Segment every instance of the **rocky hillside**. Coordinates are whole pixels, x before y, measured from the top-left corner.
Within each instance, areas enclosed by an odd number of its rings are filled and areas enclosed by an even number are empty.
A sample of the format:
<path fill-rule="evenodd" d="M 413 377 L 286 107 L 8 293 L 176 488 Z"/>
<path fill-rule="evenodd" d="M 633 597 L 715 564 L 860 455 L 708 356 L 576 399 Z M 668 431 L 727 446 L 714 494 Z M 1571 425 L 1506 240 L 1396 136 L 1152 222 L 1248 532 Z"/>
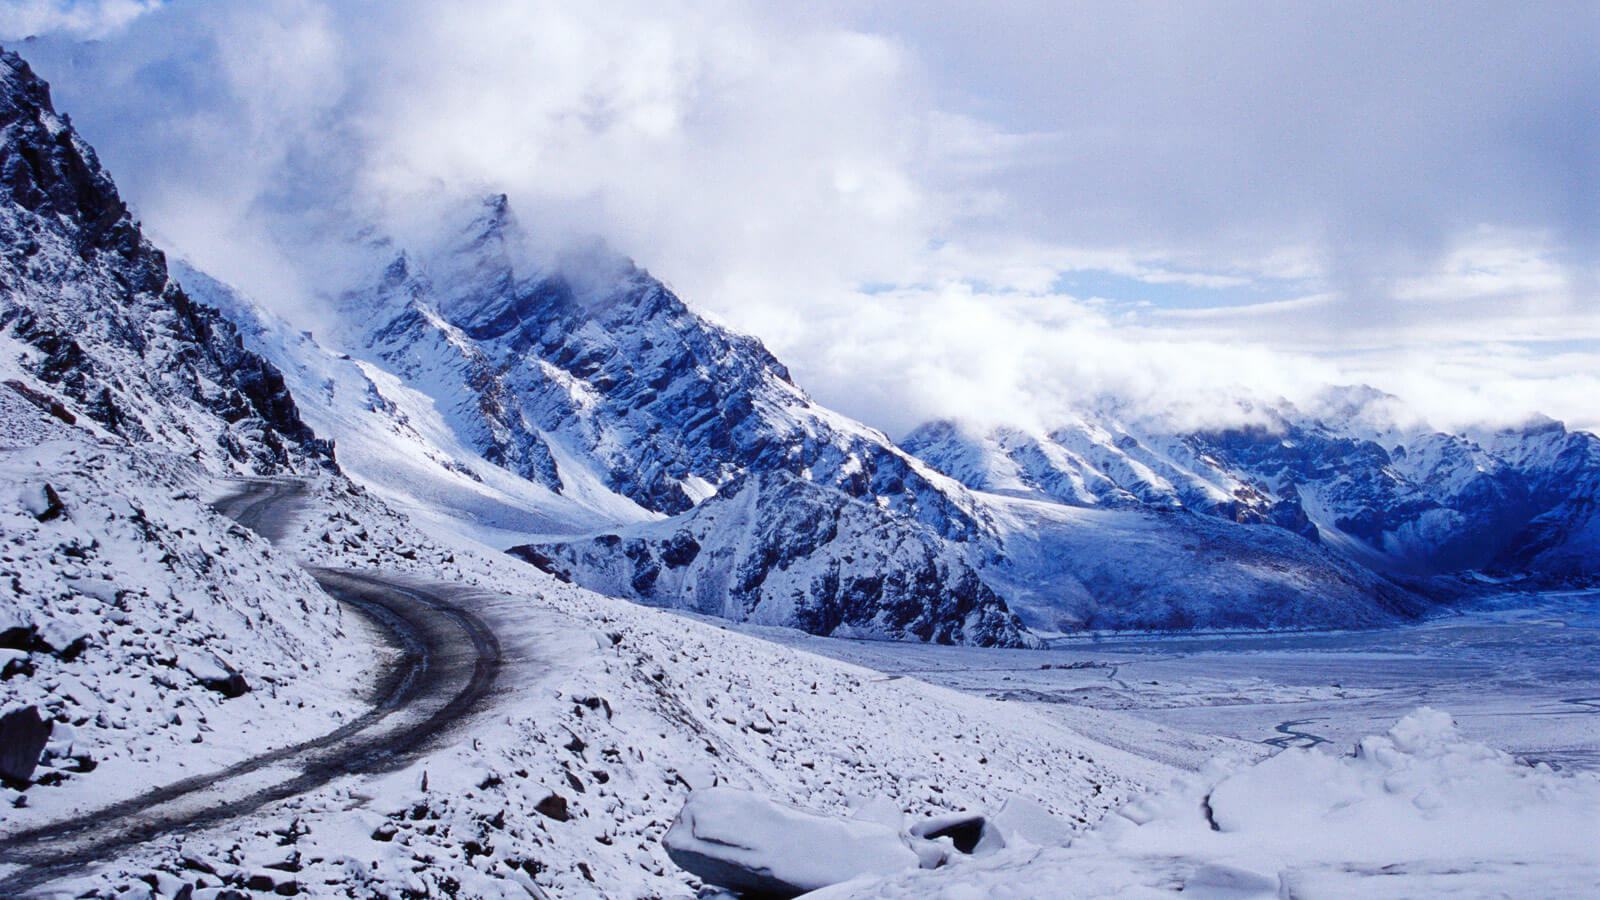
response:
<path fill-rule="evenodd" d="M 0 320 L 0 352 L 70 406 L 67 415 L 82 414 L 123 439 L 136 443 L 152 440 L 237 470 L 266 473 L 329 460 L 331 451 L 304 426 L 278 369 L 242 347 L 232 325 L 216 312 L 193 302 L 169 276 L 164 256 L 145 239 L 92 150 L 51 106 L 48 88 L 16 54 L 0 53 Z"/>
<path fill-rule="evenodd" d="M 305 426 L 278 370 L 242 346 L 233 326 L 214 311 L 195 303 L 169 278 L 163 256 L 143 237 L 92 151 L 51 106 L 48 89 L 18 56 L 0 52 L 0 721 L 6 822 L 18 827 L 186 777 L 195 752 L 210 766 L 224 765 L 301 734 L 330 730 L 359 711 L 363 659 L 354 625 L 293 559 L 206 507 L 201 498 L 219 476 L 294 472 L 333 481 L 331 450 Z"/>

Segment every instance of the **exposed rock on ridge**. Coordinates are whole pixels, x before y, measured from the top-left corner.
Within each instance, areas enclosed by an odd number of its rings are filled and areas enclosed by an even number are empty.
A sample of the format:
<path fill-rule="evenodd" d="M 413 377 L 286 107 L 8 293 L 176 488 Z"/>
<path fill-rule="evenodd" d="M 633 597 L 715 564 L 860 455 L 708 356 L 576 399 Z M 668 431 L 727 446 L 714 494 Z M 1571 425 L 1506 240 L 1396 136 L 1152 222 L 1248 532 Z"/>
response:
<path fill-rule="evenodd" d="M 169 277 L 164 256 L 145 239 L 92 150 L 51 106 L 48 88 L 16 54 L 0 51 L 0 272 L 0 332 L 25 346 L 20 363 L 30 375 L 60 391 L 83 413 L 110 432 L 137 443 L 158 432 L 172 447 L 260 474 L 331 459 L 331 449 L 304 427 L 278 369 L 242 348 L 232 325 L 211 309 L 194 303 Z"/>

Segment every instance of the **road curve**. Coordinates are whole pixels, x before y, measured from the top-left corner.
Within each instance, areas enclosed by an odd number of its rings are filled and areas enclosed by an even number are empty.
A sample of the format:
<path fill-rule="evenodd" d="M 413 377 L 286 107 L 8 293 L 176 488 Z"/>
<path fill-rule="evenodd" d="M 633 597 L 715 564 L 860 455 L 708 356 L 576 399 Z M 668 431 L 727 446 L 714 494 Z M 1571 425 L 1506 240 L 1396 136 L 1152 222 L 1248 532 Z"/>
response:
<path fill-rule="evenodd" d="M 173 783 L 90 813 L 0 838 L 0 864 L 24 864 L 0 878 L 8 896 L 16 896 L 160 836 L 213 825 L 321 786 L 341 776 L 378 772 L 408 763 L 433 739 L 479 707 L 495 685 L 503 657 L 497 637 L 478 617 L 449 601 L 441 591 L 397 582 L 374 573 L 349 570 L 310 569 L 317 582 L 348 609 L 371 620 L 400 653 L 379 675 L 370 711 L 333 732 L 235 764 L 222 771 Z M 214 504 L 216 509 L 270 538 L 281 538 L 305 489 L 296 482 L 251 480 L 238 492 Z M 287 776 L 263 786 L 254 774 L 269 767 L 287 769 Z"/>

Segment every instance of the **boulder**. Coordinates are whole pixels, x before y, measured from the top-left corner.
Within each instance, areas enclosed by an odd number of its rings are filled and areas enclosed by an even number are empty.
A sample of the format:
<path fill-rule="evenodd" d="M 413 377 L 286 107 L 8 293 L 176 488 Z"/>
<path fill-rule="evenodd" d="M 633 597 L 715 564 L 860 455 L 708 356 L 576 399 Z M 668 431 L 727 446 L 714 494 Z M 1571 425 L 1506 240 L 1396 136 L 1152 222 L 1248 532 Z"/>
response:
<path fill-rule="evenodd" d="M 179 667 L 185 670 L 203 686 L 231 698 L 241 696 L 251 689 L 242 674 L 233 671 L 212 653 L 179 649 L 176 654 Z"/>
<path fill-rule="evenodd" d="M 7 713 L 0 717 L 0 777 L 10 782 L 25 783 L 30 780 L 49 737 L 50 729 L 35 706 L 27 706 Z"/>
<path fill-rule="evenodd" d="M 40 522 L 51 521 L 61 516 L 66 509 L 57 491 L 48 482 L 38 485 L 30 485 L 24 488 L 22 498 L 25 508 Z"/>

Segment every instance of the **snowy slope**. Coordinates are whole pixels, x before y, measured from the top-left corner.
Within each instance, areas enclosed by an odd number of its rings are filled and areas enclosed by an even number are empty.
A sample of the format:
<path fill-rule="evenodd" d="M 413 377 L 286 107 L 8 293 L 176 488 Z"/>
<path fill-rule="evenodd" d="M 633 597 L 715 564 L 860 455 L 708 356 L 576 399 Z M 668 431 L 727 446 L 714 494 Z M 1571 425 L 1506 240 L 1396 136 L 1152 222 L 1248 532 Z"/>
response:
<path fill-rule="evenodd" d="M 363 624 L 347 620 L 300 567 L 258 537 L 211 513 L 196 498 L 205 473 L 188 460 L 128 450 L 115 440 L 101 441 L 40 411 L 11 389 L 0 387 L 0 585 L 0 714 L 33 707 L 51 729 L 43 763 L 24 792 L 5 789 L 7 831 L 95 807 L 157 785 L 213 770 L 273 747 L 334 730 L 359 712 L 370 660 L 357 648 L 373 639 Z"/>
<path fill-rule="evenodd" d="M 277 369 L 243 348 L 227 320 L 190 300 L 168 277 L 163 257 L 142 236 L 90 149 L 51 108 L 47 89 L 17 56 L 0 54 L 0 394 L 0 653 L 5 656 L 0 702 L 4 712 L 35 710 L 50 731 L 45 768 L 9 793 L 8 827 L 115 799 L 291 741 L 334 730 L 358 708 L 364 667 L 353 646 L 369 640 L 291 559 L 204 507 L 199 494 L 219 475 L 293 472 L 328 480 L 329 449 L 304 425 Z"/>
<path fill-rule="evenodd" d="M 185 289 L 235 322 L 246 346 L 279 365 L 294 396 L 306 398 L 301 415 L 317 434 L 331 441 L 341 470 L 405 513 L 463 532 L 488 543 L 506 546 L 531 534 L 567 534 L 594 530 L 606 525 L 649 520 L 656 516 L 589 477 L 588 470 L 574 463 L 562 467 L 566 477 L 560 493 L 486 460 L 450 423 L 437 401 L 374 363 L 325 348 L 311 332 L 302 331 L 223 284 L 179 262 L 174 268 Z"/>
<path fill-rule="evenodd" d="M 1140 629 L 1354 627 L 1379 625 L 1419 615 L 1427 609 L 1427 602 L 1353 562 L 1283 530 L 1247 526 L 1182 511 L 1083 508 L 989 494 L 1004 550 L 982 572 L 1008 599 L 1027 625 L 1042 632 L 1070 632 L 1085 629 Z"/>

